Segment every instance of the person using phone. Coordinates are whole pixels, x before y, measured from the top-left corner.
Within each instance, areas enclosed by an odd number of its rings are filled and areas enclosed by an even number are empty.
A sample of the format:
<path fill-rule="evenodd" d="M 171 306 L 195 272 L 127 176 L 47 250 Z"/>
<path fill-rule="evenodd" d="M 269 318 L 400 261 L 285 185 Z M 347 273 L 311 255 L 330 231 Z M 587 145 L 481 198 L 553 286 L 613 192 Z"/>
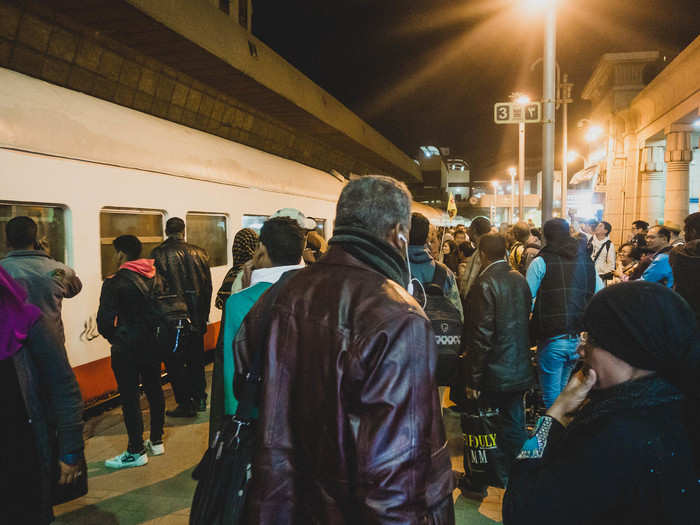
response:
<path fill-rule="evenodd" d="M 533 436 L 526 442 L 513 467 L 503 506 L 504 524 L 538 523 L 599 524 L 690 523 L 697 519 L 700 502 L 697 413 L 700 394 L 700 346 L 694 313 L 680 296 L 657 283 L 631 282 L 610 286 L 594 296 L 584 314 L 585 331 L 578 351 L 584 363 L 536 426 Z"/>

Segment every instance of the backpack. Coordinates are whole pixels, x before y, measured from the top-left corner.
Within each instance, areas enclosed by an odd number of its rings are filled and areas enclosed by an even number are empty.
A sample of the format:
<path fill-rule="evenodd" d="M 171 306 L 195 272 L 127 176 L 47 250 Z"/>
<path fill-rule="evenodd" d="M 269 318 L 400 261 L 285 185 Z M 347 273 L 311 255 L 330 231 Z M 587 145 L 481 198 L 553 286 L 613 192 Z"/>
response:
<path fill-rule="evenodd" d="M 174 353 L 180 348 L 187 330 L 191 324 L 186 303 L 183 298 L 175 294 L 165 294 L 162 278 L 157 274 L 153 279 L 152 285 L 149 289 L 144 282 L 133 272 L 127 271 L 122 274 L 131 281 L 145 298 L 147 304 L 148 316 L 146 323 L 153 336 L 154 352 L 159 359 L 165 359 Z"/>
<path fill-rule="evenodd" d="M 420 286 L 414 292 L 414 296 L 421 304 L 425 300 L 424 310 L 431 323 L 434 333 L 435 341 L 438 348 L 438 360 L 436 372 L 436 381 L 439 386 L 449 386 L 452 382 L 454 375 L 458 369 L 459 357 L 461 350 L 462 324 L 458 310 L 444 294 L 444 285 L 447 279 L 447 270 L 444 265 L 436 262 L 435 271 L 432 282 L 424 284 L 425 297 L 420 297 L 423 293 Z"/>

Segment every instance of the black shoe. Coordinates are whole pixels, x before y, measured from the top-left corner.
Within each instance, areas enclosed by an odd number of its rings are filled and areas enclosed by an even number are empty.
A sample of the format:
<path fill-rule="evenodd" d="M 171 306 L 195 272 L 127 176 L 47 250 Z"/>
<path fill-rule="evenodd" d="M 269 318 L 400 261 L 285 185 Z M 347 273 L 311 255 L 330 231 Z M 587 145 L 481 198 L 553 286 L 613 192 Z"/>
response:
<path fill-rule="evenodd" d="M 194 405 L 198 408 L 196 408 L 197 412 L 206 412 L 207 408 L 207 402 L 206 398 L 202 399 L 198 400 L 200 401 L 194 401 Z"/>
<path fill-rule="evenodd" d="M 196 413 L 193 407 L 189 406 L 179 405 L 173 410 L 166 411 L 166 415 L 170 417 L 195 417 Z"/>

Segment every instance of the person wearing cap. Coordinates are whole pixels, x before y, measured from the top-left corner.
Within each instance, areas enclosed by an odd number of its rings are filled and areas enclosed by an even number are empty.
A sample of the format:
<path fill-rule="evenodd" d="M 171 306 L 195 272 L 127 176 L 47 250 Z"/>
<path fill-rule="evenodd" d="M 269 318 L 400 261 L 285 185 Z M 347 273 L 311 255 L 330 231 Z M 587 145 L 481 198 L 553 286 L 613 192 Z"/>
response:
<path fill-rule="evenodd" d="M 673 222 L 669 221 L 665 221 L 663 225 L 670 233 L 670 244 L 672 248 L 676 246 L 682 245 L 686 242 L 679 236 L 682 230 L 681 226 Z"/>
<path fill-rule="evenodd" d="M 697 523 L 700 512 L 700 485 L 698 467 L 697 413 L 700 394 L 700 346 L 694 313 L 680 296 L 657 283 L 629 282 L 610 286 L 593 297 L 584 314 L 585 336 L 578 350 L 585 364 L 537 424 L 533 436 L 526 442 L 513 467 L 503 505 L 503 524 L 514 525 L 536 522 L 542 524 L 674 524 Z"/>
<path fill-rule="evenodd" d="M 185 242 L 185 223 L 180 217 L 171 217 L 166 223 L 166 240 L 152 251 L 151 258 L 155 260 L 156 271 L 161 275 L 169 292 L 177 294 L 182 297 L 187 305 L 191 328 L 184 341 L 183 348 L 178 350 L 170 359 L 166 360 L 166 365 L 178 407 L 173 410 L 166 411 L 166 415 L 173 417 L 194 417 L 197 411 L 204 412 L 207 406 L 206 381 L 204 370 L 204 334 L 206 333 L 213 288 L 208 256 L 205 250 L 197 246 Z"/>

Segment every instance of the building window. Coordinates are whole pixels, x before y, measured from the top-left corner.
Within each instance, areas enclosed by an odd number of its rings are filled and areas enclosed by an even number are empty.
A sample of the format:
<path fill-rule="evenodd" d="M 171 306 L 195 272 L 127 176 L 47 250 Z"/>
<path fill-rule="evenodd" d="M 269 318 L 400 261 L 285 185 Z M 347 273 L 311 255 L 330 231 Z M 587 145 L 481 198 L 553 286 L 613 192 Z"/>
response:
<path fill-rule="evenodd" d="M 243 215 L 242 220 L 242 228 L 248 228 L 253 229 L 259 236 L 263 223 L 267 220 L 268 216 L 264 215 Z"/>
<path fill-rule="evenodd" d="M 238 0 L 238 12 L 239 24 L 248 30 L 248 0 Z"/>
<path fill-rule="evenodd" d="M 320 218 L 312 218 L 317 224 L 316 230 L 315 231 L 325 239 L 325 227 L 326 219 Z"/>
<path fill-rule="evenodd" d="M 199 213 L 188 213 L 186 216 L 186 234 L 187 242 L 203 248 L 208 254 L 210 267 L 224 266 L 228 263 L 227 254 L 227 217 L 222 215 Z"/>
<path fill-rule="evenodd" d="M 141 257 L 150 258 L 151 251 L 164 240 L 163 213 L 158 211 L 132 210 L 114 209 L 116 210 L 104 209 L 100 212 L 100 234 L 101 272 L 103 278 L 113 274 L 119 269 L 115 257 L 115 253 L 112 243 L 115 238 L 125 234 L 136 235 L 143 245 Z"/>
<path fill-rule="evenodd" d="M 19 216 L 27 216 L 33 219 L 37 225 L 37 239 L 39 246 L 55 259 L 61 262 L 66 262 L 66 238 L 65 209 L 59 206 L 40 204 L 16 203 L 0 202 L 0 258 L 4 257 L 8 251 L 5 226 L 13 218 Z"/>
<path fill-rule="evenodd" d="M 219 0 L 219 9 L 225 13 L 230 15 L 230 0 Z"/>

